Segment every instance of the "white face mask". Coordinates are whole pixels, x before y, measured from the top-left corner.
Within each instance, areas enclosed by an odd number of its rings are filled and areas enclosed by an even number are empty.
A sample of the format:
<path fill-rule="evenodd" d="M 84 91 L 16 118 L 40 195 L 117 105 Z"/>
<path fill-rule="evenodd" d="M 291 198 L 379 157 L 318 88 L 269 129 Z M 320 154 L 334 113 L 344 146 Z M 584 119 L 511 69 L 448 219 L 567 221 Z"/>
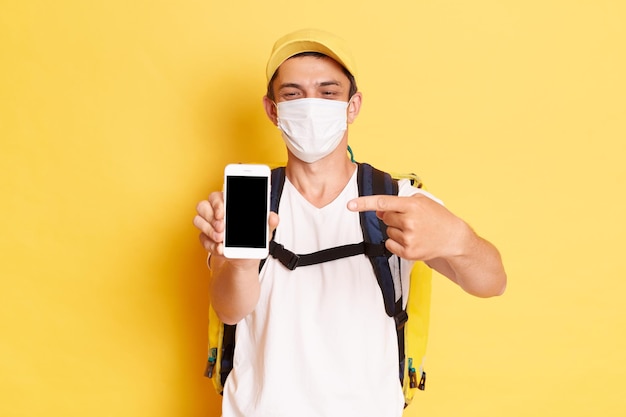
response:
<path fill-rule="evenodd" d="M 277 103 L 278 121 L 278 128 L 282 131 L 282 136 L 289 150 L 299 159 L 308 163 L 316 162 L 334 151 L 340 142 L 347 128 L 347 112 L 348 102 L 334 100 L 314 98 L 305 98 Z"/>

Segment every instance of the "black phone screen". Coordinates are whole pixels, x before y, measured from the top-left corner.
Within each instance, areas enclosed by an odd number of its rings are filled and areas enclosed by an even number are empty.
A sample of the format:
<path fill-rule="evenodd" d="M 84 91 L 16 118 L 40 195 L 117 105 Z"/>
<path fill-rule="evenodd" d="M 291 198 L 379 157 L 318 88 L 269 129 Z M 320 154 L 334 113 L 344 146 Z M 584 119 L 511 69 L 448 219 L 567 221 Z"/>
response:
<path fill-rule="evenodd" d="M 267 221 L 268 177 L 238 176 L 227 176 L 226 181 L 226 206 L 225 245 L 229 247 L 240 247 L 263 248 L 267 245 Z"/>

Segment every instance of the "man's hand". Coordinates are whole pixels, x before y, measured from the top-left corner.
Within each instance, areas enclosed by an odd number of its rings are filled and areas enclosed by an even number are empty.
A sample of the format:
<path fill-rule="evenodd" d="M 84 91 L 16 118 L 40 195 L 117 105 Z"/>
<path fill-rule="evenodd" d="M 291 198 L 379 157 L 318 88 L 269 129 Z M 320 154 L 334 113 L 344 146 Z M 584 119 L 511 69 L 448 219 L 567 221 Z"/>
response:
<path fill-rule="evenodd" d="M 388 238 L 386 245 L 391 252 L 405 259 L 426 261 L 431 259 L 451 257 L 459 254 L 459 241 L 467 232 L 468 226 L 460 219 L 439 203 L 422 194 L 416 194 L 410 197 L 404 197 L 383 195 L 360 197 L 350 201 L 347 208 L 352 211 L 376 211 L 376 215 L 387 225 Z"/>
<path fill-rule="evenodd" d="M 214 192 L 209 195 L 208 199 L 200 202 L 197 206 L 197 215 L 194 217 L 193 224 L 200 232 L 199 238 L 202 245 L 209 253 L 223 261 L 223 245 L 225 233 L 225 225 L 224 218 L 225 214 L 223 192 Z M 270 229 L 269 239 L 278 224 L 278 215 L 272 211 L 269 216 L 268 222 Z M 232 260 L 233 265 L 242 264 L 238 266 L 241 266 L 252 263 L 258 263 L 258 260 Z"/>
<path fill-rule="evenodd" d="M 384 195 L 360 197 L 348 202 L 348 209 L 354 211 L 375 211 L 377 216 L 387 225 L 387 236 L 386 247 L 393 253 L 405 259 L 425 261 L 428 265 L 456 283 L 468 293 L 481 297 L 489 297 L 502 294 L 506 287 L 507 278 L 498 250 L 489 242 L 477 235 L 468 224 L 437 202 L 422 194 L 416 194 L 410 197 L 389 196 Z"/>

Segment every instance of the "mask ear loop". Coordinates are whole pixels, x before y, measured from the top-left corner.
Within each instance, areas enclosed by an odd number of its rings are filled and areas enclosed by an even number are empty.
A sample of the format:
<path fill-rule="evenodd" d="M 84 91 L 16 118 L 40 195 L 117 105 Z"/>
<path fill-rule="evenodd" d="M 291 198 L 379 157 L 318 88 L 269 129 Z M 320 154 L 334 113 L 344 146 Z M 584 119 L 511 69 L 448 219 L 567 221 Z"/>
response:
<path fill-rule="evenodd" d="M 352 163 L 356 163 L 356 161 L 355 161 L 353 152 L 350 146 L 348 144 L 347 149 L 348 153 L 349 151 L 351 161 Z"/>
<path fill-rule="evenodd" d="M 271 101 L 274 106 L 276 114 L 276 119 L 278 124 L 279 119 L 278 116 L 278 108 L 277 103 L 273 100 L 271 100 Z"/>

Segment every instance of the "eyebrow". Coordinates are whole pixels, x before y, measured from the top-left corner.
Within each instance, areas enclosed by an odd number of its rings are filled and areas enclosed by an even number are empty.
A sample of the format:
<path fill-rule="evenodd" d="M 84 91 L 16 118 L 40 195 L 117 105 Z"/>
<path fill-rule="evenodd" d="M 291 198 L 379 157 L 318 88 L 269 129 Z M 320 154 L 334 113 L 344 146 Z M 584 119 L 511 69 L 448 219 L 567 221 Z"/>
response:
<path fill-rule="evenodd" d="M 341 87 L 342 85 L 340 81 L 324 81 L 316 85 L 316 87 L 321 87 L 336 86 Z M 302 89 L 302 85 L 295 83 L 284 83 L 279 86 L 279 89 L 290 88 Z"/>
<path fill-rule="evenodd" d="M 340 87 L 342 85 L 341 82 L 337 81 L 328 81 L 324 82 L 322 82 L 317 86 L 321 87 L 334 86 L 338 86 Z"/>
<path fill-rule="evenodd" d="M 279 86 L 279 89 L 290 88 L 302 89 L 301 88 L 301 86 L 299 84 L 293 83 L 284 83 Z"/>

